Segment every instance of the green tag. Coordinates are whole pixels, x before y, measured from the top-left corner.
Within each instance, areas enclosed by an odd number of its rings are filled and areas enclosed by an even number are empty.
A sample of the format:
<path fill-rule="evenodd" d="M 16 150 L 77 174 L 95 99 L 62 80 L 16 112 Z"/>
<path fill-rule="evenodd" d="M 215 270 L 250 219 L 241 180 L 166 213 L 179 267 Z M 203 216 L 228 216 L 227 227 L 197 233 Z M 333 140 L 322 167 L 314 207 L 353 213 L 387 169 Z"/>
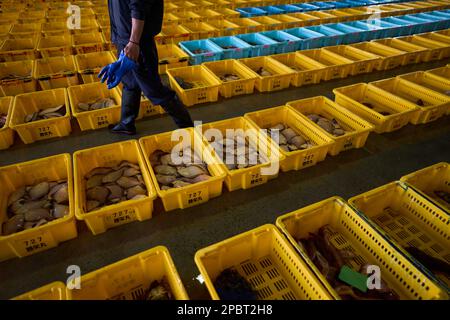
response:
<path fill-rule="evenodd" d="M 347 266 L 343 266 L 340 271 L 338 278 L 342 281 L 351 286 L 363 292 L 367 292 L 368 288 L 367 289 L 367 284 L 368 276 L 367 276 L 355 271 Z"/>

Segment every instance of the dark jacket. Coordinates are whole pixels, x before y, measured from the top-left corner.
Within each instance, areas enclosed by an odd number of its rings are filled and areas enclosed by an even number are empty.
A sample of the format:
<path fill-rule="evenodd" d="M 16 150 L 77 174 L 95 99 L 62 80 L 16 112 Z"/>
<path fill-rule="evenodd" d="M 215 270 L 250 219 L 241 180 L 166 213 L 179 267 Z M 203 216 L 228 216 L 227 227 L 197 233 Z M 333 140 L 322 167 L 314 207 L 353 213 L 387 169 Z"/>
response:
<path fill-rule="evenodd" d="M 133 18 L 145 21 L 143 33 L 141 39 L 141 43 L 145 44 L 146 39 L 151 39 L 161 31 L 163 16 L 164 4 L 163 0 L 109 0 L 108 5 L 111 24 L 111 41 L 116 44 L 121 45 L 125 45 L 129 42 L 132 26 L 132 18 Z"/>

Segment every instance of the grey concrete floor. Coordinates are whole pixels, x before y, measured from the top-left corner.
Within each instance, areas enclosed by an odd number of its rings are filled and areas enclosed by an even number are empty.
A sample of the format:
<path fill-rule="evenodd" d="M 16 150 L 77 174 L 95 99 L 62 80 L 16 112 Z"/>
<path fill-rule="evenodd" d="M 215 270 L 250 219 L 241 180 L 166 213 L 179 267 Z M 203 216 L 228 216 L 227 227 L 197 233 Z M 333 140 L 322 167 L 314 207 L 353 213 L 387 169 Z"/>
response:
<path fill-rule="evenodd" d="M 200 274 L 194 262 L 194 254 L 199 249 L 266 223 L 274 223 L 278 216 L 335 195 L 348 198 L 399 178 L 405 174 L 441 161 L 450 161 L 450 117 L 448 116 L 429 124 L 415 126 L 409 125 L 393 133 L 380 135 L 372 133 L 364 148 L 346 151 L 335 157 L 328 156 L 324 162 L 300 171 L 283 173 L 276 179 L 252 189 L 229 192 L 225 188 L 222 196 L 197 207 L 165 213 L 161 203 L 157 200 L 152 220 L 136 222 L 110 230 L 101 235 L 93 236 L 82 222 L 78 223 L 79 234 L 77 238 L 45 252 L 20 259 L 14 259 L 0 263 L 0 299 L 7 299 L 57 280 L 63 281 L 67 278 L 66 269 L 68 265 L 79 265 L 84 274 L 158 245 L 163 245 L 168 247 L 190 297 L 194 299 L 205 299 L 209 297 L 206 288 L 194 279 Z M 418 70 L 425 70 L 445 65 L 448 60 L 403 67 L 386 72 L 376 72 L 365 75 L 267 94 L 257 93 L 190 108 L 193 119 L 207 122 L 240 116 L 247 112 L 283 105 L 287 101 L 320 95 L 331 97 L 333 88 L 360 82 L 368 82 Z M 83 149 L 127 139 L 109 134 L 106 129 L 81 133 L 74 122 L 74 133 L 69 137 L 27 145 L 17 142 L 15 146 L 0 153 L 0 166 Z M 167 116 L 142 120 L 138 123 L 139 137 L 172 130 L 176 127 Z"/>

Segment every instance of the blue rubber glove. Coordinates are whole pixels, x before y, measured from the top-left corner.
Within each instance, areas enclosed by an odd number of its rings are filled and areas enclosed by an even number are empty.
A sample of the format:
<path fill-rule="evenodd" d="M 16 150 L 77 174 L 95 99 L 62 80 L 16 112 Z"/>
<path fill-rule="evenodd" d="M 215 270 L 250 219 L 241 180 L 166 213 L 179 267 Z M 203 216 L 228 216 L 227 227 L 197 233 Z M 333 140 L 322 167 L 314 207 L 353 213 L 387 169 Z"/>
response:
<path fill-rule="evenodd" d="M 103 83 L 107 80 L 107 83 L 115 81 L 114 80 L 114 76 L 115 72 L 119 69 L 120 65 L 121 62 L 124 56 L 123 50 L 120 54 L 119 59 L 115 62 L 108 65 L 103 68 L 98 75 L 98 78 L 101 79 L 101 83 Z"/>
<path fill-rule="evenodd" d="M 138 64 L 134 61 L 128 58 L 127 56 L 123 55 L 122 59 L 121 60 L 119 68 L 110 73 L 112 75 L 108 80 L 108 89 L 111 89 L 117 86 L 121 81 L 123 76 L 129 72 L 137 68 Z"/>

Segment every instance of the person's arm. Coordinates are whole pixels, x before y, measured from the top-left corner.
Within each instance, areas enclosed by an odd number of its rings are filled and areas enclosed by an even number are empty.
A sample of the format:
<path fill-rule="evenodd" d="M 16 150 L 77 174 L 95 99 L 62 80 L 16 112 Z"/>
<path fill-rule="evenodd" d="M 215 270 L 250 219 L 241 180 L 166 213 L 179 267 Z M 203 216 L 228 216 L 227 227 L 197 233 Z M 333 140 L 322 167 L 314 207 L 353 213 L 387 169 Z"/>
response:
<path fill-rule="evenodd" d="M 124 48 L 125 55 L 131 59 L 137 61 L 139 57 L 140 49 L 139 45 L 144 27 L 145 22 L 146 8 L 146 0 L 129 0 L 129 7 L 131 12 L 132 22 L 132 28 L 130 37 L 128 45 Z"/>

